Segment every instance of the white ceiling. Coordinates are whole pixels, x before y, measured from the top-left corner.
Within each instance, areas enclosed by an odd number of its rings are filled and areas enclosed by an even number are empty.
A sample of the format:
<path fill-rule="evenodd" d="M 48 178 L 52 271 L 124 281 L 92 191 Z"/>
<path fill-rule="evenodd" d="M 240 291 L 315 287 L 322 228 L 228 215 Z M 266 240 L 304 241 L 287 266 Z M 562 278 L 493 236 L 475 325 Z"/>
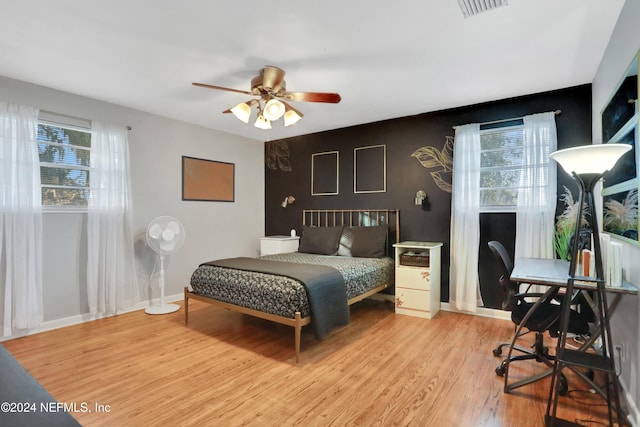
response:
<path fill-rule="evenodd" d="M 0 75 L 134 108 L 258 140 L 276 139 L 578 85 L 591 83 L 625 0 L 510 0 L 508 5 L 465 19 L 456 0 L 326 0 L 320 1 L 146 0 L 18 0 L 4 3 L 0 15 Z M 295 125 L 284 129 L 281 120 L 266 132 L 220 112 L 251 97 L 191 86 L 192 81 L 250 91 L 250 80 L 265 65 L 275 65 L 285 70 L 288 91 L 340 92 L 342 99 L 340 104 L 294 103 L 306 117 Z"/>

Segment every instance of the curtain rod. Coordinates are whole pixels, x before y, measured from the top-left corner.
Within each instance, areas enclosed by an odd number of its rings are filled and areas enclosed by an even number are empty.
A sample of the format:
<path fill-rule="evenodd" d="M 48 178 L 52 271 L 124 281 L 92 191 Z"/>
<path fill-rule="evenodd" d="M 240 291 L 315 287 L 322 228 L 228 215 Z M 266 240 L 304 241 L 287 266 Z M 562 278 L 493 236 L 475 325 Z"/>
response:
<path fill-rule="evenodd" d="M 517 120 L 521 120 L 525 117 L 523 116 L 519 117 L 516 117 L 498 120 L 490 121 L 479 123 L 480 126 L 500 123 L 513 121 Z M 556 116 L 561 114 L 561 110 L 556 110 L 552 112 L 556 115 Z M 453 129 L 455 129 L 459 126 L 453 126 Z"/>
<path fill-rule="evenodd" d="M 49 111 L 45 110 L 40 110 L 40 119 L 46 121 L 69 126 L 69 125 L 87 129 L 91 129 L 91 120 L 64 114 Z M 125 127 L 127 131 L 131 131 L 132 129 L 131 125 L 126 125 Z"/>

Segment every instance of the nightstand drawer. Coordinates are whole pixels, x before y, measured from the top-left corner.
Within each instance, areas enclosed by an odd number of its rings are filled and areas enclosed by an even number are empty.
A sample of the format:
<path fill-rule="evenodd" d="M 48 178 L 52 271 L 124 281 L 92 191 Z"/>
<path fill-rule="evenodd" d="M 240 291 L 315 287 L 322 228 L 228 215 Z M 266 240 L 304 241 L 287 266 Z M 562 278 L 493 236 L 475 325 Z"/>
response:
<path fill-rule="evenodd" d="M 426 291 L 430 290 L 430 279 L 431 273 L 429 269 L 411 267 L 397 266 L 395 272 L 395 279 L 396 287 L 408 288 Z"/>
<path fill-rule="evenodd" d="M 421 290 L 409 289 L 400 288 L 396 287 L 395 294 L 396 300 L 395 298 L 396 307 L 400 308 L 424 311 L 429 311 L 430 307 L 430 292 Z"/>

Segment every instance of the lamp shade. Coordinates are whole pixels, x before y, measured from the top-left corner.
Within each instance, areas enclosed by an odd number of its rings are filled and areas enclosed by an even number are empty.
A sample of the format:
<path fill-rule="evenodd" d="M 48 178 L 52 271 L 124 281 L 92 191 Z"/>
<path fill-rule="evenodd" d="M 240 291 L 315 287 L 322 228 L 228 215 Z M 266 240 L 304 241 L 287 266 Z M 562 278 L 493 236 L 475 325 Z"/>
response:
<path fill-rule="evenodd" d="M 277 120 L 282 117 L 285 112 L 285 108 L 284 104 L 276 99 L 270 99 L 265 105 L 263 113 L 264 117 L 269 120 L 273 121 Z"/>
<path fill-rule="evenodd" d="M 229 110 L 235 115 L 233 116 L 237 117 L 237 118 L 245 123 L 248 123 L 250 117 L 251 111 L 251 107 L 246 103 L 241 103 L 239 104 Z"/>
<path fill-rule="evenodd" d="M 290 126 L 301 120 L 302 116 L 292 109 L 288 109 L 284 115 L 284 125 L 285 127 Z"/>
<path fill-rule="evenodd" d="M 256 120 L 254 124 L 255 127 L 262 129 L 272 129 L 270 121 L 266 119 L 263 115 L 259 115 Z"/>
<path fill-rule="evenodd" d="M 576 147 L 555 151 L 548 156 L 559 163 L 566 172 L 570 175 L 575 172 L 577 175 L 588 174 L 602 174 L 611 169 L 623 154 L 631 149 L 631 146 L 626 144 L 597 144 Z"/>

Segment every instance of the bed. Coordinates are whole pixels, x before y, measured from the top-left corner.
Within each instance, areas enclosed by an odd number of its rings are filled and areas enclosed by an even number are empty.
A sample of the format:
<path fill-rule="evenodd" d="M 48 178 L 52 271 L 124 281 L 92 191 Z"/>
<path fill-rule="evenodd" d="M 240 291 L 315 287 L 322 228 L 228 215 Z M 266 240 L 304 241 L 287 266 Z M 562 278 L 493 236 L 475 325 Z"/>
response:
<path fill-rule="evenodd" d="M 298 252 L 270 255 L 254 258 L 231 258 L 204 262 L 193 273 L 188 287 L 184 289 L 185 322 L 188 326 L 190 299 L 201 301 L 234 311 L 293 327 L 295 334 L 295 360 L 299 362 L 302 327 L 311 325 L 317 338 L 322 339 L 331 329 L 348 323 L 349 306 L 391 286 L 394 278 L 394 263 L 390 256 L 392 243 L 399 241 L 399 211 L 386 209 L 352 210 L 302 210 L 302 233 Z"/>

